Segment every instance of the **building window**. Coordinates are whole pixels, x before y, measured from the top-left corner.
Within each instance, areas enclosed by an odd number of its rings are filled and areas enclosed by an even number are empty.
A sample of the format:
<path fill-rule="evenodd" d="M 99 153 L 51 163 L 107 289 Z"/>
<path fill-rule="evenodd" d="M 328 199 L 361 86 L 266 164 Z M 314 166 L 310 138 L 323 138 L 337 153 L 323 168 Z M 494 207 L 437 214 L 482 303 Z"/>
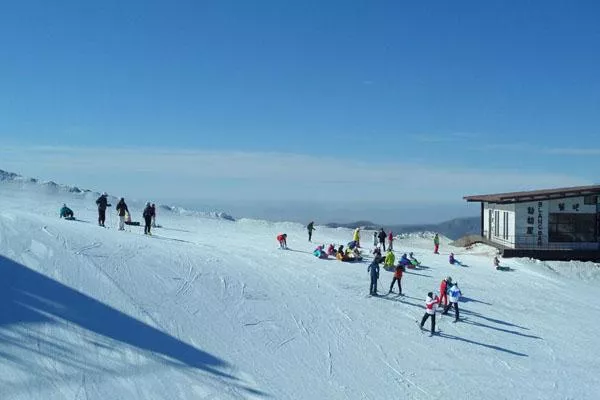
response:
<path fill-rule="evenodd" d="M 569 242 L 573 243 L 582 242 L 597 242 L 596 218 L 596 214 L 551 213 L 550 212 L 548 229 L 549 235 L 549 242 Z"/>
<path fill-rule="evenodd" d="M 531 227 L 527 227 L 527 230 L 526 231 L 527 235 L 533 235 L 534 231 L 534 227 L 532 225 Z"/>
<path fill-rule="evenodd" d="M 503 238 L 506 240 L 508 240 L 509 223 L 508 222 L 509 218 L 509 214 L 508 212 L 504 212 L 503 215 Z"/>
<path fill-rule="evenodd" d="M 500 235 L 500 213 L 499 211 L 495 211 L 494 214 L 494 236 L 499 237 Z"/>
<path fill-rule="evenodd" d="M 598 202 L 598 196 L 596 195 L 587 195 L 589 196 L 584 196 L 584 204 L 587 205 L 596 205 Z"/>

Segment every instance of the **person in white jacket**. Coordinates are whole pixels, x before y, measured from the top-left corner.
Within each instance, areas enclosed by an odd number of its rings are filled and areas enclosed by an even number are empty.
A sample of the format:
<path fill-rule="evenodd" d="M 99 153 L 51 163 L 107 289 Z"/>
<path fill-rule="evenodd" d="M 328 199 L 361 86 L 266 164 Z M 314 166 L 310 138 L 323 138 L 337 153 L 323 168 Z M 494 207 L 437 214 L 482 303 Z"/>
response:
<path fill-rule="evenodd" d="M 423 327 L 427 319 L 431 316 L 431 334 L 433 335 L 435 332 L 435 315 L 437 307 L 439 300 L 438 296 L 434 295 L 433 292 L 428 292 L 427 296 L 425 301 L 426 311 L 421 321 L 420 325 L 421 329 L 425 329 Z"/>
<path fill-rule="evenodd" d="M 447 291 L 449 303 L 445 307 L 441 315 L 446 315 L 450 308 L 454 305 L 455 313 L 455 318 L 454 322 L 457 322 L 459 319 L 459 308 L 458 303 L 460 298 L 462 294 L 458 287 L 457 282 L 453 282 L 450 287 Z"/>

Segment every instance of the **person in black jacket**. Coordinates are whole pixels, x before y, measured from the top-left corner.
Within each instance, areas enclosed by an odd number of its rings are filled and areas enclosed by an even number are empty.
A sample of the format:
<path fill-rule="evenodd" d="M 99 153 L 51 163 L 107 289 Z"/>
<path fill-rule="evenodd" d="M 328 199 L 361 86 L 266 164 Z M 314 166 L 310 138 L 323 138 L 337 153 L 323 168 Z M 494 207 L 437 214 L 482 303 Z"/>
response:
<path fill-rule="evenodd" d="M 382 227 L 378 235 L 379 243 L 380 245 L 383 249 L 383 251 L 387 251 L 386 250 L 385 242 L 387 235 L 383 228 Z"/>
<path fill-rule="evenodd" d="M 124 200 L 124 198 L 120 198 L 120 199 L 117 205 L 116 204 L 116 209 L 118 213 L 119 217 L 119 230 L 124 230 L 125 221 L 125 217 L 127 213 L 129 213 L 128 207 L 127 206 Z"/>
<path fill-rule="evenodd" d="M 147 202 L 145 208 L 143 212 L 143 216 L 145 223 L 144 234 L 151 235 L 151 230 L 152 218 L 154 214 L 152 207 L 150 202 Z"/>
<path fill-rule="evenodd" d="M 107 197 L 107 193 L 103 192 L 101 196 L 96 200 L 96 204 L 98 207 L 98 225 L 104 227 L 105 225 L 106 208 L 111 206 L 112 205 L 108 203 Z"/>

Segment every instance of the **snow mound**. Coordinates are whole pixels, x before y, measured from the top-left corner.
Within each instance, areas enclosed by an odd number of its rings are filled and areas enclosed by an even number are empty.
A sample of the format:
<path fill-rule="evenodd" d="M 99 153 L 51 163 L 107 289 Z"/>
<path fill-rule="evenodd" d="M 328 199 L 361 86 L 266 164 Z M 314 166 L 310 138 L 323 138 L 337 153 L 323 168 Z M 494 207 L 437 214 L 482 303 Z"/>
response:
<path fill-rule="evenodd" d="M 225 220 L 230 221 L 235 221 L 235 218 L 228 214 L 224 212 L 216 211 L 201 211 L 191 210 L 176 206 L 160 205 L 159 208 L 160 209 L 184 216 L 198 217 L 203 218 L 209 218 Z"/>

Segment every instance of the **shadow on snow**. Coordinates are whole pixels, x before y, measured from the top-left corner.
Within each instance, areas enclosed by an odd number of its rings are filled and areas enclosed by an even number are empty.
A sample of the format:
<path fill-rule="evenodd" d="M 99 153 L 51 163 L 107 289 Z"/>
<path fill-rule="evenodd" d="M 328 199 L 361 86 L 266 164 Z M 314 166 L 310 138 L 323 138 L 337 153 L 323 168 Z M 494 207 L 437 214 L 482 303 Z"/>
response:
<path fill-rule="evenodd" d="M 175 366 L 185 366 L 201 370 L 213 375 L 218 379 L 251 393 L 267 396 L 264 393 L 244 386 L 237 378 L 222 370 L 231 367 L 227 362 L 123 313 L 80 292 L 66 286 L 8 258 L 0 255 L 0 340 L 4 347 L 0 352 L 3 362 L 13 362 L 17 368 L 26 371 L 36 367 L 35 358 L 19 357 L 9 353 L 11 346 L 38 356 L 44 356 L 80 371 L 113 372 L 105 364 L 89 362 L 80 352 L 85 352 L 85 348 L 75 349 L 77 344 L 68 342 L 63 339 L 46 334 L 43 325 L 51 324 L 73 330 L 76 326 L 102 336 L 106 341 L 91 334 L 80 333 L 75 340 L 108 351 L 118 352 L 126 349 L 118 345 L 114 341 L 148 352 L 147 356 L 160 359 Z M 125 364 L 123 370 L 129 370 L 132 366 Z M 42 323 L 42 328 L 31 328 Z M 117 362 L 123 364 L 123 360 L 117 357 Z"/>

